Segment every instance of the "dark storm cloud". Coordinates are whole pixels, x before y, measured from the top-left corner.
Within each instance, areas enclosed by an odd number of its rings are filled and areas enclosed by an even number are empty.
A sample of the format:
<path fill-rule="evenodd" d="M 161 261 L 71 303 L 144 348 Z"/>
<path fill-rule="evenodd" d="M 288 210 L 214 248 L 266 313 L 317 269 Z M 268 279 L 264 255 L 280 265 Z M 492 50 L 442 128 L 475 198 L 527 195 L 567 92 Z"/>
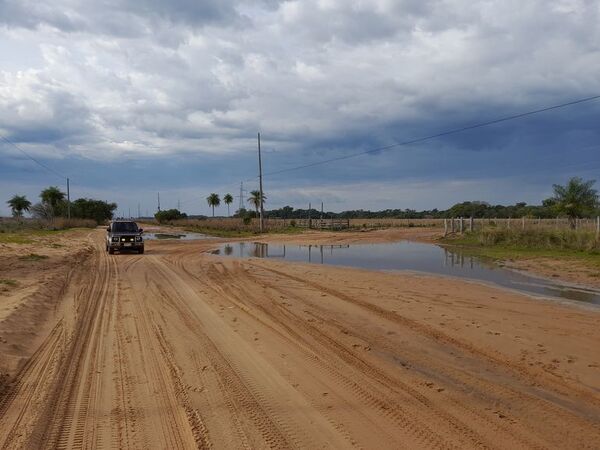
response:
<path fill-rule="evenodd" d="M 49 3 L 27 0 L 0 0 L 0 24 L 10 27 L 36 28 L 46 26 L 65 32 L 86 32 L 128 37 L 151 34 L 166 23 L 174 25 L 181 24 L 194 27 L 209 24 L 226 23 L 236 21 L 239 17 L 232 2 L 227 0 L 172 0 L 168 1 L 156 0 L 92 0 L 77 2 L 66 0 L 59 0 Z"/>
<path fill-rule="evenodd" d="M 600 7 L 597 2 L 580 0 L 487 2 L 394 0 L 210 1 L 109 0 L 93 1 L 58 0 L 52 3 L 0 0 L 0 51 L 6 62 L 0 69 L 0 132 L 45 161 L 60 158 L 66 170 L 89 174 L 90 189 L 100 189 L 102 176 L 117 186 L 127 177 L 118 162 L 126 159 L 140 171 L 131 176 L 140 190 L 160 184 L 162 170 L 186 188 L 211 189 L 255 175 L 256 131 L 262 130 L 267 172 L 346 155 L 600 92 Z M 347 207 L 362 206 L 368 196 L 409 203 L 408 191 L 416 204 L 436 201 L 435 189 L 445 189 L 444 203 L 478 194 L 512 198 L 517 192 L 506 180 L 532 172 L 529 196 L 544 195 L 545 189 L 593 159 L 592 143 L 599 141 L 598 105 L 589 104 L 398 149 L 267 178 L 274 202 L 328 195 Z M 4 171 L 5 180 L 18 183 L 19 165 Z M 22 154 L 4 145 L 0 151 L 21 162 Z M 343 199 L 345 190 L 360 190 L 360 194 Z M 391 197 L 376 186 L 377 181 L 394 193 Z"/>

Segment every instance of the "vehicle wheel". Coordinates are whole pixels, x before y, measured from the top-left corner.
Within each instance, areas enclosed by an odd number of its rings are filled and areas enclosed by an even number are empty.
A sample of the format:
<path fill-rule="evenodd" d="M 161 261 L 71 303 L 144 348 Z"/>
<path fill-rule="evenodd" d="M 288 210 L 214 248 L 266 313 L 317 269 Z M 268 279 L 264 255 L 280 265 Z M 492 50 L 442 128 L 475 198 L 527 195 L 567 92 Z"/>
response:
<path fill-rule="evenodd" d="M 144 252 L 144 247 L 142 247 L 138 249 L 138 253 L 141 254 L 145 253 Z"/>
<path fill-rule="evenodd" d="M 108 253 L 110 254 L 114 254 L 114 248 L 110 247 L 109 246 Z"/>

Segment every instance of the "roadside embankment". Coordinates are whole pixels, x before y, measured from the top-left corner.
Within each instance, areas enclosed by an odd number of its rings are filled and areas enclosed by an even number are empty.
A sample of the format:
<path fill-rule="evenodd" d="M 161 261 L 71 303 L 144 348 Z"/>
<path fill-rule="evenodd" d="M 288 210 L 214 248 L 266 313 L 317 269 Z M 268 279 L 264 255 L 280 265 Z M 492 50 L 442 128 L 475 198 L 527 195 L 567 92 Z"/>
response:
<path fill-rule="evenodd" d="M 561 279 L 565 281 L 599 287 L 600 283 L 600 243 L 594 232 L 569 230 L 526 230 L 484 229 L 459 235 L 453 235 L 440 239 L 440 244 L 448 246 L 458 246 L 463 251 L 482 257 L 493 259 L 506 266 L 521 270 L 525 270 L 543 276 Z"/>

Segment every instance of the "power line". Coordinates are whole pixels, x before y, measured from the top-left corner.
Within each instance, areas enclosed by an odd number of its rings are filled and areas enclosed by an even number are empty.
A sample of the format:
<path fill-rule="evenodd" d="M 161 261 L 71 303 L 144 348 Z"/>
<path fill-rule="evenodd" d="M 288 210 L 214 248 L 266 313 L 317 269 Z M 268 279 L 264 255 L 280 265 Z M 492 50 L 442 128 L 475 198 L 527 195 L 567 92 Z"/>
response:
<path fill-rule="evenodd" d="M 385 151 L 394 148 L 423 142 L 441 137 L 455 134 L 500 123 L 514 120 L 533 115 L 578 104 L 600 99 L 600 95 L 588 97 L 564 103 L 499 118 L 492 120 L 471 125 L 434 134 L 423 137 L 396 143 L 364 151 L 306 164 L 294 167 L 264 173 L 263 176 L 269 176 L 317 166 L 332 162 L 344 160 L 368 154 Z M 246 180 L 251 181 L 257 179 L 258 176 Z"/>
<path fill-rule="evenodd" d="M 67 177 L 43 163 L 38 160 L 30 155 L 29 154 L 7 138 L 0 135 L 0 139 L 11 145 L 23 154 L 29 159 L 48 171 L 59 177 L 63 179 L 67 179 Z"/>
<path fill-rule="evenodd" d="M 600 99 L 600 95 L 596 95 L 588 97 L 521 113 L 511 115 L 450 130 L 406 141 L 396 143 L 364 151 L 302 165 L 264 173 L 263 177 L 317 166 L 337 161 L 345 160 L 364 155 L 388 150 L 399 147 L 423 142 L 441 137 L 455 134 L 504 122 L 510 121 L 545 112 L 592 101 Z M 199 198 L 190 198 L 180 202 L 181 205 L 194 201 L 203 201 Z M 244 181 L 249 182 L 257 180 L 260 177 L 256 176 Z"/>

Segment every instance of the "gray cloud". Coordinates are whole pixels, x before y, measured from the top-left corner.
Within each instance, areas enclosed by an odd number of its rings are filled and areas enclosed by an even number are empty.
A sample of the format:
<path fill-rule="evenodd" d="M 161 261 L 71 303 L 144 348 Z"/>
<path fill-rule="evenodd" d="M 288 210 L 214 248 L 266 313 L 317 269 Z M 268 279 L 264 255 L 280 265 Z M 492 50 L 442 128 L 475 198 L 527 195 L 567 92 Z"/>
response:
<path fill-rule="evenodd" d="M 134 36 L 138 34 L 151 34 L 166 23 L 199 26 L 214 23 L 225 24 L 240 19 L 231 0 L 172 0 L 167 2 L 159 0 L 60 0 L 50 3 L 39 2 L 32 0 L 0 0 L 0 22 L 10 27 L 38 28 L 46 26 L 65 32 L 88 32 L 126 36 Z"/>
<path fill-rule="evenodd" d="M 283 167 L 358 151 L 502 115 L 600 92 L 600 7 L 597 2 L 581 0 L 467 2 L 463 0 L 437 1 L 353 0 L 251 1 L 247 0 L 201 1 L 93 1 L 57 0 L 50 5 L 32 1 L 0 0 L 0 51 L 9 62 L 0 69 L 0 131 L 40 157 L 73 156 L 110 161 L 124 156 L 143 159 L 148 155 L 235 154 L 253 156 L 255 132 L 262 129 L 271 161 Z M 448 154 L 454 150 L 519 152 L 520 145 L 545 147 L 543 133 L 531 133 L 525 144 L 517 126 L 486 135 L 477 134 L 430 144 Z M 591 120 L 581 119 L 537 126 L 545 132 L 579 124 L 580 129 L 572 143 L 593 141 L 599 135 Z M 387 156 L 381 166 L 398 164 L 395 156 Z"/>

